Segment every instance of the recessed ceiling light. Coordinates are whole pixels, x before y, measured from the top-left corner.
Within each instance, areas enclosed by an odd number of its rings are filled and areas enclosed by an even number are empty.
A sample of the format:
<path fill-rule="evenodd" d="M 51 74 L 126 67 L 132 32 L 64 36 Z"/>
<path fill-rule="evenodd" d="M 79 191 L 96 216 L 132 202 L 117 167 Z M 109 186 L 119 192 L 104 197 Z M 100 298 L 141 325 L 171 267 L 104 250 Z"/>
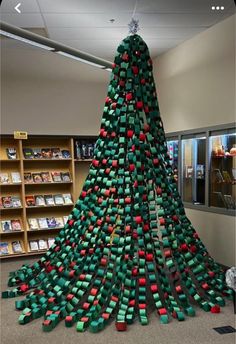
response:
<path fill-rule="evenodd" d="M 215 6 L 212 6 L 212 10 L 215 10 Z"/>
<path fill-rule="evenodd" d="M 224 6 L 221 6 L 221 10 L 224 10 Z"/>

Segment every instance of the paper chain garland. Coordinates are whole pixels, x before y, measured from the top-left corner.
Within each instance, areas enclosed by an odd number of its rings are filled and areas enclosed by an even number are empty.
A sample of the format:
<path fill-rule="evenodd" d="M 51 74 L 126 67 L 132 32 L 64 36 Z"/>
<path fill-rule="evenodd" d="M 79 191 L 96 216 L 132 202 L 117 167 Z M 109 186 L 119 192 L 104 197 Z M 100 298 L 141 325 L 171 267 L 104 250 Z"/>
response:
<path fill-rule="evenodd" d="M 2 293 L 3 298 L 26 294 L 26 299 L 16 302 L 16 309 L 23 311 L 18 320 L 21 325 L 44 315 L 43 330 L 50 331 L 64 318 L 66 327 L 71 327 L 75 322 L 77 331 L 84 331 L 87 327 L 93 332 L 101 331 L 115 314 L 117 330 L 126 330 L 127 324 L 131 324 L 137 315 L 142 325 L 148 324 L 147 295 L 151 293 L 161 323 L 168 323 L 171 316 L 181 321 L 185 319 L 185 315 L 194 316 L 195 311 L 190 302 L 197 304 L 206 311 L 217 313 L 224 304 L 223 296 L 232 296 L 232 291 L 226 287 L 224 273 L 219 265 L 211 258 L 187 217 L 173 175 L 169 159 L 164 131 L 160 116 L 152 69 L 152 65 L 147 46 L 140 36 L 135 35 L 126 37 L 118 47 L 104 108 L 100 134 L 96 144 L 95 154 L 81 194 L 64 228 L 57 236 L 54 244 L 41 259 L 31 265 L 23 265 L 18 271 L 10 273 L 8 285 L 17 287 Z"/>

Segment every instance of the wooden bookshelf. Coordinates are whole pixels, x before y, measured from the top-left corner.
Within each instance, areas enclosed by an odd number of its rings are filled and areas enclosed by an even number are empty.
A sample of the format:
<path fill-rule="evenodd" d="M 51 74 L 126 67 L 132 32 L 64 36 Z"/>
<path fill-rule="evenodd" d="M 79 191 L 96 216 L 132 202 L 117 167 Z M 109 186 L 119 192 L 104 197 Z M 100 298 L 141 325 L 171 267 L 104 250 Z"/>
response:
<path fill-rule="evenodd" d="M 0 173 L 6 173 L 17 172 L 20 174 L 21 182 L 15 183 L 0 184 L 1 192 L 1 197 L 8 196 L 19 196 L 22 206 L 18 208 L 0 208 L 1 214 L 0 232 L 1 236 L 1 242 L 8 242 L 9 254 L 0 255 L 1 259 L 39 255 L 45 253 L 47 250 L 30 251 L 29 240 L 36 240 L 52 238 L 56 236 L 62 228 L 38 229 L 33 230 L 29 228 L 28 219 L 33 218 L 61 217 L 68 216 L 71 212 L 84 184 L 84 181 L 87 176 L 92 159 L 90 158 L 77 158 L 75 152 L 76 140 L 91 140 L 95 143 L 96 137 L 86 137 L 42 136 L 29 136 L 27 140 L 15 140 L 12 135 L 1 135 L 0 162 Z M 73 204 L 34 206 L 27 206 L 26 201 L 26 196 L 37 195 L 55 195 L 58 194 L 71 194 Z M 71 181 L 37 183 L 33 182 L 27 183 L 24 179 L 24 173 L 30 173 L 53 172 L 57 171 L 65 173 L 69 171 Z M 70 152 L 70 157 L 64 158 L 37 158 L 27 159 L 24 154 L 24 148 L 29 149 L 35 149 L 58 148 L 61 150 L 66 150 Z M 2 221 L 16 220 L 20 220 L 22 231 L 15 231 L 3 232 L 2 227 Z M 14 254 L 11 243 L 20 240 L 23 252 Z M 15 148 L 16 152 L 16 159 L 9 159 L 7 153 L 7 148 Z"/>

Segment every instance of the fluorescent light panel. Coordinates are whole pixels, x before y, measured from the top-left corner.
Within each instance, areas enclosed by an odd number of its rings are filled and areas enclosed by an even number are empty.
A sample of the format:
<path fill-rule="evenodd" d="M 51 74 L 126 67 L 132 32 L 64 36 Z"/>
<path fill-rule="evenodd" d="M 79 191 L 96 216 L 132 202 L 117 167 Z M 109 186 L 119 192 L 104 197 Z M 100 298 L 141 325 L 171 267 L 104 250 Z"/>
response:
<path fill-rule="evenodd" d="M 22 37 L 5 31 L 1 30 L 0 29 L 0 34 L 10 38 L 13 39 L 29 44 L 33 46 L 34 46 L 45 49 L 50 51 L 54 50 L 54 48 L 44 45 L 28 39 Z"/>
<path fill-rule="evenodd" d="M 64 56 L 74 59 L 87 64 L 97 67 L 104 69 L 105 69 L 105 66 L 103 65 L 98 64 L 84 59 L 80 58 L 76 56 L 72 55 L 71 54 L 60 51 L 56 51 L 56 53 L 57 53 Z"/>
<path fill-rule="evenodd" d="M 8 32 L 3 30 L 0 30 L 0 34 L 9 38 L 17 40 L 31 45 L 40 48 L 45 49 L 49 51 L 54 51 L 59 54 L 70 58 L 87 64 L 103 69 L 108 70 L 106 71 L 112 72 L 112 69 L 103 65 L 96 63 L 90 61 L 62 51 L 55 51 L 55 49 L 53 48 L 40 43 L 34 42 L 36 41 L 30 40 L 25 38 Z"/>

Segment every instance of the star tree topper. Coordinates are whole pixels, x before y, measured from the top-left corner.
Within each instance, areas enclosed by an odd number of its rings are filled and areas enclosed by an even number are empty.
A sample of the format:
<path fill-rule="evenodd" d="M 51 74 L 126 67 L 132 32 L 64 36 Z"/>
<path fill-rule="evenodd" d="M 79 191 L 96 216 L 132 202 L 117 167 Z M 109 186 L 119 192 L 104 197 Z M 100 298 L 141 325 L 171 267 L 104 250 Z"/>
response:
<path fill-rule="evenodd" d="M 129 29 L 129 33 L 132 34 L 136 34 L 138 30 L 140 30 L 139 24 L 139 20 L 132 18 L 130 23 L 128 25 Z"/>

